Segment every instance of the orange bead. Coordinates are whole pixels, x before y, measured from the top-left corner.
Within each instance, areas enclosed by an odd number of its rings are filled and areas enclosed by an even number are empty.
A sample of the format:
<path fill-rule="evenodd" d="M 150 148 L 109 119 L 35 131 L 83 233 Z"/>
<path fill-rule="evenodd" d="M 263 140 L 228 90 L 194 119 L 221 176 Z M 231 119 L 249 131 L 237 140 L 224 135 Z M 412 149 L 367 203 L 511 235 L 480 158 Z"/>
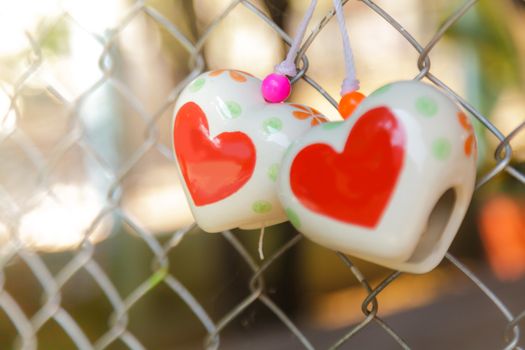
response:
<path fill-rule="evenodd" d="M 347 119 L 351 115 L 355 109 L 362 101 L 366 96 L 357 91 L 353 91 L 344 95 L 341 99 L 338 106 L 338 110 L 341 115 L 343 119 Z"/>

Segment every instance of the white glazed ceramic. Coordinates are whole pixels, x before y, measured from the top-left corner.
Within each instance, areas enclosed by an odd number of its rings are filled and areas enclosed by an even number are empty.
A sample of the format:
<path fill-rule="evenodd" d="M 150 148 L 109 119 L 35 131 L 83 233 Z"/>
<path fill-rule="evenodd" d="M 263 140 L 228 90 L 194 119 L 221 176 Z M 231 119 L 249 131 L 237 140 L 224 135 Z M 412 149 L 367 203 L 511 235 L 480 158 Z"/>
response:
<path fill-rule="evenodd" d="M 252 229 L 287 221 L 286 216 L 278 200 L 276 182 L 282 158 L 290 143 L 316 124 L 326 120 L 318 112 L 308 107 L 292 104 L 272 104 L 265 102 L 261 93 L 261 81 L 244 72 L 229 70 L 218 70 L 200 75 L 183 90 L 176 103 L 173 127 L 173 144 L 184 189 L 196 222 L 204 231 L 217 232 L 238 227 Z"/>
<path fill-rule="evenodd" d="M 409 272 L 422 273 L 433 269 L 443 258 L 459 228 L 469 204 L 474 188 L 476 169 L 476 147 L 474 134 L 468 118 L 450 98 L 432 86 L 416 81 L 402 81 L 387 85 L 374 92 L 361 103 L 351 117 L 343 122 L 326 123 L 312 129 L 293 144 L 283 160 L 279 177 L 279 194 L 282 204 L 294 226 L 312 240 L 327 247 L 391 268 Z"/>

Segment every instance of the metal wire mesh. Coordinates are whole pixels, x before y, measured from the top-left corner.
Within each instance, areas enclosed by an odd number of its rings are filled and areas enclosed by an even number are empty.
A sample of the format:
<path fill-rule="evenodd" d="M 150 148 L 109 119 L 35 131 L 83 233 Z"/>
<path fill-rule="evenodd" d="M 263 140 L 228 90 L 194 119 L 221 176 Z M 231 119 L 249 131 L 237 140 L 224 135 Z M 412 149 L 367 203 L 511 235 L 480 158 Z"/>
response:
<path fill-rule="evenodd" d="M 68 126 L 61 136 L 61 141 L 45 157 L 28 134 L 21 128 L 16 128 L 1 137 L 0 142 L 12 142 L 30 161 L 34 187 L 47 195 L 53 192 L 47 181 L 59 161 L 74 148 L 93 159 L 99 169 L 111 177 L 112 183 L 107 190 L 105 205 L 88 227 L 83 242 L 58 272 L 52 272 L 39 254 L 25 248 L 19 237 L 19 220 L 34 204 L 34 194 L 22 199 L 11 197 L 8 184 L 0 183 L 0 193 L 3 211 L 1 218 L 10 233 L 8 248 L 2 252 L 0 288 L 0 307 L 10 320 L 17 334 L 14 348 L 33 349 L 38 348 L 38 333 L 52 320 L 67 334 L 78 349 L 106 349 L 117 343 L 130 349 L 142 349 L 147 348 L 128 326 L 132 317 L 130 312 L 144 298 L 162 285 L 168 288 L 186 304 L 206 332 L 204 347 L 211 349 L 220 348 L 222 331 L 254 303 L 259 302 L 267 307 L 297 339 L 299 346 L 309 349 L 316 348 L 299 327 L 272 299 L 266 288 L 264 274 L 276 261 L 286 255 L 303 237 L 297 234 L 259 264 L 252 257 L 241 241 L 232 232 L 223 232 L 222 237 L 238 254 L 250 270 L 249 292 L 241 302 L 218 319 L 213 319 L 195 296 L 174 275 L 170 268 L 171 253 L 186 239 L 194 225 L 172 234 L 171 238 L 163 243 L 121 206 L 122 183 L 147 153 L 153 151 L 172 161 L 171 151 L 159 141 L 157 121 L 162 114 L 171 109 L 178 94 L 185 85 L 205 70 L 204 45 L 218 24 L 240 5 L 256 14 L 260 20 L 266 23 L 286 42 L 290 42 L 289 36 L 252 2 L 238 0 L 233 2 L 203 30 L 197 40 L 190 39 L 181 28 L 153 7 L 142 1 L 135 2 L 121 18 L 120 22 L 103 36 L 90 34 L 103 50 L 98 62 L 100 76 L 77 97 L 70 99 L 60 93 L 60 89 L 48 83 L 46 89 L 57 101 L 68 108 Z M 187 51 L 191 71 L 172 89 L 168 97 L 152 112 L 145 112 L 138 97 L 115 76 L 117 68 L 112 63 L 113 48 L 118 37 L 138 14 L 147 16 L 158 26 L 162 28 Z M 83 104 L 103 84 L 109 84 L 125 98 L 129 105 L 143 116 L 145 133 L 139 147 L 116 169 L 108 165 L 100 151 L 90 147 L 85 125 L 79 116 Z M 429 54 L 451 26 L 475 6 L 477 0 L 468 0 L 449 16 L 429 42 L 421 44 L 387 12 L 370 0 L 360 0 L 372 11 L 381 17 L 404 37 L 419 54 L 417 79 L 425 78 L 449 93 L 486 128 L 497 137 L 500 143 L 494 154 L 496 164 L 491 170 L 479 176 L 478 188 L 504 171 L 525 185 L 525 174 L 511 164 L 513 153 L 509 142 L 520 132 L 525 122 L 506 136 L 483 115 L 432 73 Z M 128 226 L 135 237 L 148 247 L 153 255 L 150 275 L 130 292 L 123 295 L 95 258 L 97 246 L 88 239 L 97 226 L 110 216 Z M 79 273 L 88 273 L 102 291 L 113 310 L 105 333 L 95 340 L 89 339 L 79 321 L 68 312 L 62 301 L 62 290 Z M 363 319 L 333 344 L 332 349 L 339 348 L 357 333 L 375 323 L 402 348 L 410 349 L 410 340 L 390 327 L 378 314 L 379 302 L 377 296 L 402 274 L 394 272 L 374 287 L 368 279 L 352 262 L 351 258 L 338 253 L 340 259 L 366 291 L 367 295 L 362 302 Z M 28 314 L 5 286 L 9 281 L 3 271 L 11 264 L 25 263 L 42 288 L 43 297 L 36 313 Z M 505 305 L 482 281 L 450 253 L 446 258 L 471 280 L 504 317 L 507 323 L 502 326 L 505 349 L 516 349 L 520 340 L 520 322 L 525 316 L 525 310 L 513 314 Z M 45 63 L 41 48 L 46 32 L 40 38 L 27 34 L 29 52 L 26 57 L 30 63 L 19 75 L 11 90 L 5 92 L 10 97 L 10 107 L 20 119 L 24 112 L 17 109 L 21 91 L 30 83 L 38 69 Z M 307 49 L 335 13 L 330 10 L 314 29 L 306 40 L 299 55 L 302 69 L 299 76 L 335 106 L 335 101 L 318 83 L 308 76 Z M 64 10 L 59 19 L 81 26 L 68 11 Z M 12 346 L 1 344 L 2 349 Z"/>

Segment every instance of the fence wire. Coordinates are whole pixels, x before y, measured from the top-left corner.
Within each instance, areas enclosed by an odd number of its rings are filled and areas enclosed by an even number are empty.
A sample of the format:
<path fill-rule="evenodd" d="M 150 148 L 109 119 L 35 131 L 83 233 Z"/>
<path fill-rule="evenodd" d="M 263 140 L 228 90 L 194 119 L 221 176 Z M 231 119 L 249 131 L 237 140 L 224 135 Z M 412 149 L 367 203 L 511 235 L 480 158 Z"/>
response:
<path fill-rule="evenodd" d="M 67 107 L 68 125 L 51 151 L 44 154 L 30 134 L 18 126 L 0 136 L 0 144 L 11 141 L 29 162 L 33 189 L 30 194 L 21 198 L 15 198 L 10 193 L 9 184 L 0 182 L 1 218 L 9 235 L 1 254 L 0 291 L 0 308 L 10 320 L 16 333 L 15 344 L 1 344 L 0 348 L 38 349 L 38 333 L 51 322 L 56 323 L 69 337 L 78 349 L 107 349 L 116 343 L 130 349 L 145 349 L 146 345 L 128 328 L 132 317 L 130 312 L 138 303 L 162 285 L 168 288 L 186 304 L 207 334 L 204 340 L 204 348 L 215 349 L 220 348 L 222 331 L 257 301 L 267 307 L 297 339 L 297 344 L 308 350 L 316 348 L 301 329 L 272 299 L 266 287 L 264 275 L 268 268 L 294 248 L 302 238 L 298 233 L 260 263 L 255 261 L 246 247 L 235 235 L 228 231 L 222 233 L 222 239 L 234 249 L 249 269 L 251 276 L 247 282 L 249 292 L 244 299 L 220 318 L 212 318 L 196 296 L 175 277 L 170 269 L 170 255 L 188 236 L 194 225 L 176 232 L 165 242 L 160 240 L 138 220 L 122 207 L 123 182 L 149 152 L 155 152 L 169 160 L 173 160 L 170 149 L 159 141 L 159 117 L 173 108 L 173 103 L 184 86 L 205 70 L 204 45 L 219 24 L 237 7 L 244 7 L 253 13 L 289 44 L 291 38 L 253 2 L 238 0 L 233 2 L 201 32 L 196 40 L 188 36 L 182 28 L 144 1 L 136 1 L 122 16 L 118 24 L 102 36 L 85 30 L 103 49 L 98 61 L 100 76 L 74 98 L 64 95 L 61 88 L 47 82 L 46 89 L 60 104 Z M 105 194 L 104 206 L 89 224 L 82 242 L 59 271 L 51 271 L 41 255 L 26 247 L 19 234 L 21 217 L 33 208 L 42 196 L 55 196 L 48 179 L 70 150 L 79 150 L 82 155 L 90 157 L 100 171 L 108 175 L 112 181 Z M 189 72 L 172 90 L 165 100 L 152 112 L 145 111 L 140 100 L 128 86 L 116 77 L 118 69 L 112 58 L 114 48 L 121 33 L 128 27 L 129 23 L 139 15 L 144 15 L 181 45 L 188 55 Z M 103 84 L 110 84 L 143 119 L 146 131 L 137 148 L 117 167 L 111 166 L 100 150 L 91 147 L 85 125 L 80 116 L 80 111 L 86 102 Z M 418 54 L 417 66 L 419 71 L 415 79 L 426 79 L 447 92 L 500 141 L 494 155 L 495 165 L 489 171 L 480 175 L 477 186 L 481 187 L 502 172 L 506 172 L 520 183 L 525 185 L 525 174 L 511 163 L 513 154 L 510 143 L 525 126 L 525 122 L 506 135 L 496 128 L 486 117 L 432 73 L 430 53 L 446 32 L 476 4 L 476 0 L 463 2 L 448 18 L 427 43 L 420 43 L 385 10 L 371 0 L 360 0 L 372 11 L 383 19 L 404 37 Z M 95 258 L 97 247 L 89 238 L 109 216 L 127 226 L 134 236 L 150 249 L 152 256 L 150 276 L 130 292 L 123 294 Z M 87 273 L 99 287 L 113 310 L 105 333 L 95 340 L 89 338 L 80 322 L 63 305 L 63 288 L 79 273 Z M 378 313 L 379 306 L 378 295 L 400 276 L 401 272 L 393 272 L 375 287 L 348 256 L 338 253 L 339 258 L 367 294 L 362 303 L 363 320 L 355 325 L 342 337 L 334 341 L 330 349 L 336 349 L 374 322 L 403 349 L 411 349 L 408 335 L 397 333 Z M 461 272 L 471 280 L 503 316 L 507 323 L 501 326 L 505 349 L 519 349 L 520 333 L 520 321 L 525 318 L 525 310 L 514 314 L 473 272 L 449 253 L 446 258 Z M 3 89 L 11 101 L 6 115 L 14 111 L 18 120 L 23 120 L 24 111 L 18 108 L 22 91 L 30 84 L 36 73 L 46 62 L 41 47 L 47 33 L 37 36 L 27 33 L 28 64 L 9 89 Z M 25 264 L 41 286 L 43 293 L 37 312 L 29 314 L 6 286 L 9 282 L 4 271 L 13 264 Z M 299 55 L 298 63 L 301 68 L 298 78 L 304 80 L 335 106 L 336 102 L 308 73 L 307 49 L 334 15 L 333 9 L 314 28 L 305 41 Z M 65 8 L 57 21 L 66 20 L 79 28 L 83 25 Z"/>

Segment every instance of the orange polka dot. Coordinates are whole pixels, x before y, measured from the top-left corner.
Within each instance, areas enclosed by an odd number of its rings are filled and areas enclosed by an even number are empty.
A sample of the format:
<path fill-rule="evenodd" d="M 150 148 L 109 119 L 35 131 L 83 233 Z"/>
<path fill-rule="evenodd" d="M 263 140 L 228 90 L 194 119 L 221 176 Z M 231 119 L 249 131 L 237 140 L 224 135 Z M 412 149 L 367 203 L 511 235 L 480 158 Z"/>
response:
<path fill-rule="evenodd" d="M 466 155 L 469 156 L 472 154 L 472 150 L 474 146 L 475 141 L 474 139 L 474 135 L 472 134 L 470 134 L 466 140 L 464 146 L 464 150 Z"/>
<path fill-rule="evenodd" d="M 461 112 L 458 112 L 457 116 L 460 123 L 465 130 L 471 130 L 472 128 L 472 127 L 468 118 L 464 112 L 460 111 Z"/>
<path fill-rule="evenodd" d="M 214 77 L 219 75 L 225 71 L 224 69 L 218 69 L 220 70 L 216 70 L 209 73 L 209 76 Z"/>
<path fill-rule="evenodd" d="M 236 81 L 239 82 L 245 82 L 247 80 L 242 74 L 242 73 L 235 71 L 230 71 L 229 73 L 231 78 Z"/>

